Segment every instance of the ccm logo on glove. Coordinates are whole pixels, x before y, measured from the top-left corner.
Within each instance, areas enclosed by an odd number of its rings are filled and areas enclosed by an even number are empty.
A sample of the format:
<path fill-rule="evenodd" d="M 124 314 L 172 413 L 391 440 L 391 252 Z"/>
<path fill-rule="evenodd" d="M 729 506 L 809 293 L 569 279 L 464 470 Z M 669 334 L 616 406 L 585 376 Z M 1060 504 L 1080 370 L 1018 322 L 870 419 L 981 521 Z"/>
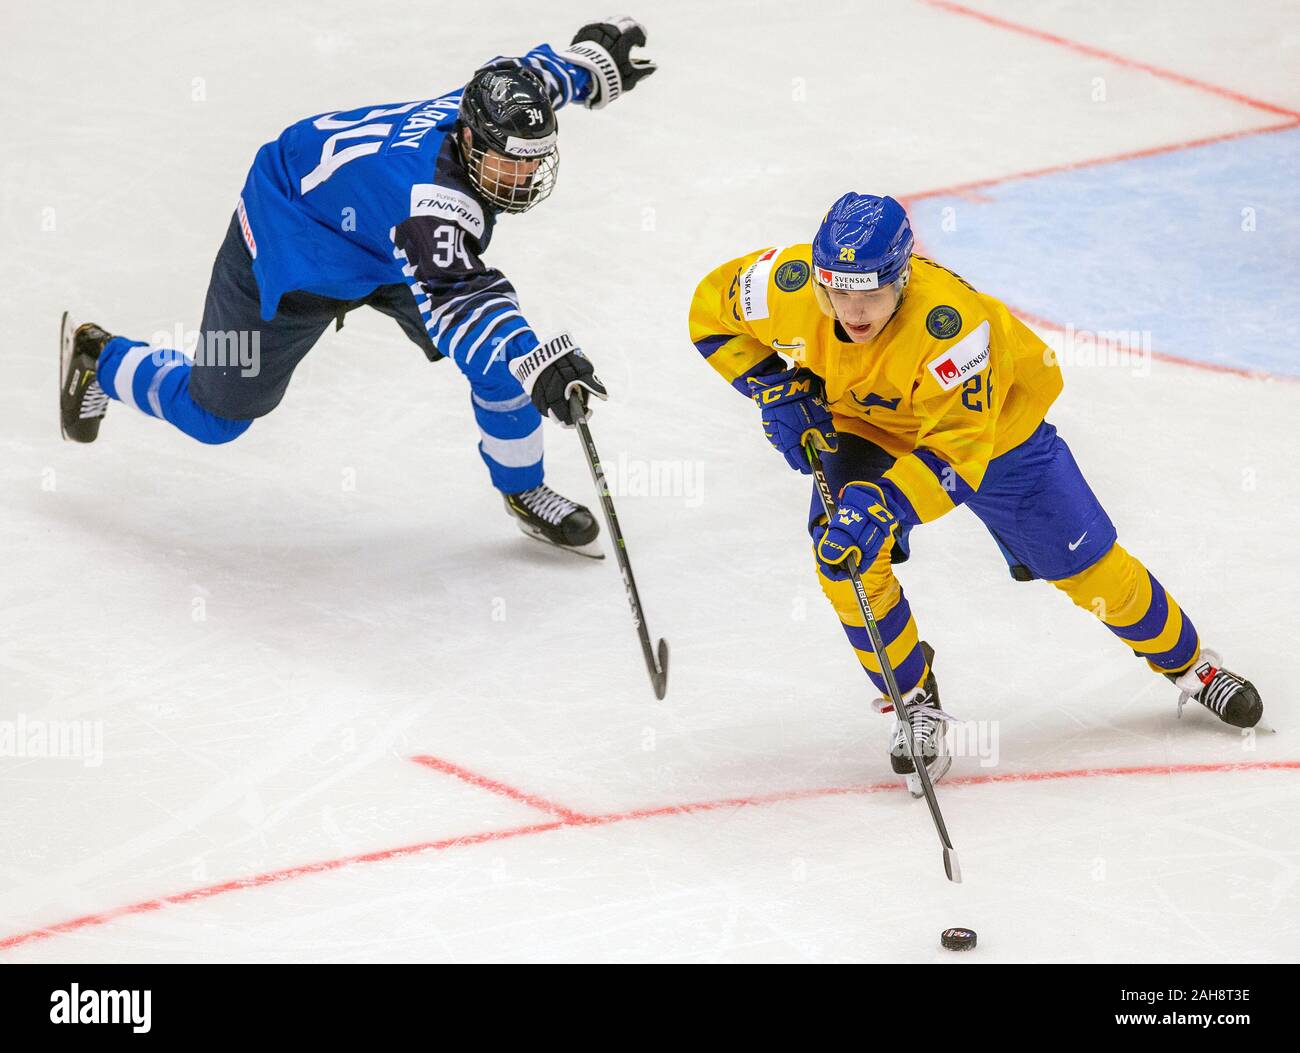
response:
<path fill-rule="evenodd" d="M 838 440 L 830 411 L 821 395 L 823 381 L 812 372 L 802 369 L 790 369 L 778 374 L 747 378 L 752 397 L 760 409 L 764 433 L 775 449 L 783 455 L 791 468 L 807 475 L 811 471 L 803 446 L 808 441 L 820 450 L 832 452 L 837 448 Z"/>
<path fill-rule="evenodd" d="M 853 482 L 843 488 L 836 513 L 828 525 L 818 525 L 814 530 L 814 549 L 823 575 L 832 580 L 844 580 L 849 575 L 845 563 L 851 553 L 862 568 L 869 567 L 900 524 L 897 517 L 890 509 L 884 493 L 877 484 L 870 482 Z"/>
<path fill-rule="evenodd" d="M 806 376 L 802 379 L 791 380 L 787 385 L 776 385 L 761 391 L 755 396 L 762 404 L 770 404 L 785 399 L 792 398 L 801 394 L 810 396 L 813 394 L 811 377 Z"/>

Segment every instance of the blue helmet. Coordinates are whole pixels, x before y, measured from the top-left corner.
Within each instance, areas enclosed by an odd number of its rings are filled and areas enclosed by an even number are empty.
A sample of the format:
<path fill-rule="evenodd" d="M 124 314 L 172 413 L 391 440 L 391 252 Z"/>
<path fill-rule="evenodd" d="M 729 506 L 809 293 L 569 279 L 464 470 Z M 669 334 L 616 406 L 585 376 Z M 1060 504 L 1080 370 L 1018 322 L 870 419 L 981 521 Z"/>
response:
<path fill-rule="evenodd" d="M 887 286 L 906 274 L 914 241 L 907 215 L 902 205 L 891 196 L 879 197 L 848 192 L 834 203 L 821 223 L 812 244 L 812 258 L 816 283 L 827 288 L 849 291 L 870 290 Z"/>

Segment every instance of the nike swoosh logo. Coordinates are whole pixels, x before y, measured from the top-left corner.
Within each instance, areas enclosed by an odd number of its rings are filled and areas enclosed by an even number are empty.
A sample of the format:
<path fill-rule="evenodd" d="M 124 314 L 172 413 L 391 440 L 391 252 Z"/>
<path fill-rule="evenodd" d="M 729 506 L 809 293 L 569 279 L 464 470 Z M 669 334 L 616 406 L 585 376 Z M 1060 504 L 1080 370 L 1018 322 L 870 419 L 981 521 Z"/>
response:
<path fill-rule="evenodd" d="M 773 347 L 777 349 L 788 350 L 795 350 L 803 348 L 806 344 L 802 341 L 787 344 L 775 339 L 771 341 Z"/>
<path fill-rule="evenodd" d="M 1068 545 L 1068 549 L 1071 551 L 1075 551 L 1084 540 L 1089 532 L 1087 531 L 1076 540 Z"/>

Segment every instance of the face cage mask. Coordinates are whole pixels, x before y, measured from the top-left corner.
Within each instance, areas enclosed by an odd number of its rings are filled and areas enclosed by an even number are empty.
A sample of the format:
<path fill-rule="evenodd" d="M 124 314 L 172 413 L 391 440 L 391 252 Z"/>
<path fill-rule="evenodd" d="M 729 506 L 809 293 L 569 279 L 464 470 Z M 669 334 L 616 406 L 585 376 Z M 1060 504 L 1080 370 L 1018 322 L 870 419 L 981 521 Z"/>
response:
<path fill-rule="evenodd" d="M 474 187 L 491 203 L 506 213 L 523 213 L 551 195 L 557 178 L 559 161 L 558 148 L 551 149 L 548 153 L 537 158 L 518 158 L 474 147 L 468 150 L 467 170 Z M 527 166 L 535 163 L 537 167 L 529 173 Z"/>

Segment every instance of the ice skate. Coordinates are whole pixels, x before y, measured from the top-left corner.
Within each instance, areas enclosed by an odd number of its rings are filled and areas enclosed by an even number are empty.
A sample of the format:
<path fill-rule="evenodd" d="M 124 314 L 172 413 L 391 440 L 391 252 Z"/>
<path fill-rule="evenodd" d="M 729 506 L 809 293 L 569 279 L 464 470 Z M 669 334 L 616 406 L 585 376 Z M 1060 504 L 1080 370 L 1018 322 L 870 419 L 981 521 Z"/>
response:
<path fill-rule="evenodd" d="M 952 758 L 948 750 L 944 730 L 946 723 L 954 719 L 940 709 L 937 684 L 933 670 L 933 648 L 923 641 L 921 645 L 929 671 L 924 683 L 904 699 L 910 711 L 914 749 L 924 760 L 932 784 L 938 783 L 949 770 Z M 895 773 L 904 777 L 909 792 L 918 799 L 923 796 L 921 781 L 908 754 L 904 738 L 904 728 L 901 719 L 896 724 L 890 747 L 891 768 Z M 887 713 L 895 711 L 890 699 L 877 699 L 873 704 L 878 712 Z"/>
<path fill-rule="evenodd" d="M 521 493 L 504 495 L 506 507 L 516 519 L 522 532 L 530 537 L 589 558 L 603 559 L 604 555 L 596 540 L 599 534 L 598 524 L 588 509 L 562 496 L 543 484 Z"/>
<path fill-rule="evenodd" d="M 1225 723 L 1238 728 L 1250 728 L 1259 723 L 1263 713 L 1263 704 L 1256 688 L 1248 681 L 1222 667 L 1219 655 L 1213 651 L 1203 648 L 1194 665 L 1180 675 L 1170 675 L 1170 679 L 1180 690 L 1178 713 L 1181 717 L 1183 706 L 1189 701 L 1199 702 Z"/>
<path fill-rule="evenodd" d="M 76 324 L 66 310 L 61 321 L 60 344 L 60 425 L 63 438 L 82 443 L 95 442 L 102 419 L 106 413 L 109 399 L 97 381 L 96 367 L 98 355 L 112 336 L 93 323 Z"/>

